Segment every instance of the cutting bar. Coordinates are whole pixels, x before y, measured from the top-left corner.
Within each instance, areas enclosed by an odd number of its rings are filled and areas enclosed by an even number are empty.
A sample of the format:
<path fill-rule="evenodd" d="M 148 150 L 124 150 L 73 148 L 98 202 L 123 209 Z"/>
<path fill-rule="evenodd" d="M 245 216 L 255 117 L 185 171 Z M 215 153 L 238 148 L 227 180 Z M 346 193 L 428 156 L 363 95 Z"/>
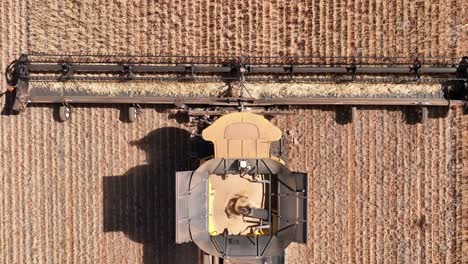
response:
<path fill-rule="evenodd" d="M 418 83 L 435 82 L 456 91 L 456 99 L 449 96 L 445 100 L 466 100 L 468 87 L 468 57 L 463 57 L 456 63 L 448 59 L 446 63 L 427 63 L 430 59 L 407 59 L 405 64 L 403 59 L 394 59 L 377 58 L 374 63 L 370 58 L 358 60 L 354 58 L 320 58 L 296 57 L 292 60 L 281 60 L 277 58 L 270 58 L 268 62 L 264 62 L 259 58 L 253 57 L 217 58 L 191 57 L 181 56 L 173 58 L 167 57 L 105 57 L 94 56 L 90 57 L 76 56 L 30 56 L 24 53 L 6 69 L 6 77 L 9 85 L 15 89 L 14 110 L 19 112 L 29 103 L 53 103 L 66 101 L 80 103 L 171 103 L 172 99 L 152 95 L 135 97 L 122 95 L 116 97 L 93 95 L 60 94 L 42 89 L 38 95 L 29 92 L 29 82 L 45 81 L 49 82 L 98 81 L 106 82 L 111 81 L 126 82 L 149 81 L 170 82 L 221 81 L 228 84 L 236 82 L 242 86 L 247 82 L 263 81 L 274 82 L 369 82 L 373 80 L 376 82 L 391 83 L 413 82 Z M 386 100 L 382 99 L 364 99 L 369 101 L 357 102 L 352 98 L 343 99 L 325 98 L 309 98 L 295 99 L 283 98 L 269 100 L 266 104 L 361 104 L 392 105 L 404 105 L 413 104 L 412 100 L 406 101 L 402 98 Z M 447 101 L 430 102 L 421 99 L 414 104 L 442 105 Z M 211 104 L 211 99 L 189 98 L 195 100 Z M 257 99 L 256 104 L 262 104 L 261 99 Z"/>

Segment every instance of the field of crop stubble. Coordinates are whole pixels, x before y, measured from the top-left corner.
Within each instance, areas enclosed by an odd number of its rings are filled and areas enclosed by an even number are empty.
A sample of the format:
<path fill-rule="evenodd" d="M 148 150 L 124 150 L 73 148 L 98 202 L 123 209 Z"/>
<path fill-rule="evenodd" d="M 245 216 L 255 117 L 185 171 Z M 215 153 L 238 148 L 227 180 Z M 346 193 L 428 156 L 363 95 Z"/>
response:
<path fill-rule="evenodd" d="M 127 124 L 118 120 L 118 107 L 90 108 L 76 107 L 71 122 L 59 123 L 53 121 L 51 108 L 34 106 L 19 116 L 0 116 L 1 188 L 0 263 L 156 263 L 183 262 L 196 256 L 196 249 L 191 246 L 176 247 L 173 243 L 173 170 L 191 168 L 197 164 L 189 156 L 187 127 L 178 123 L 162 110 L 144 109 L 139 123 Z M 309 203 L 309 245 L 289 248 L 288 256 L 289 263 L 364 263 L 387 262 L 421 263 L 432 262 L 462 263 L 467 261 L 468 241 L 467 171 L 462 171 L 468 157 L 468 122 L 459 109 L 442 118 L 434 118 L 424 125 L 404 123 L 404 114 L 410 108 L 365 108 L 360 111 L 360 119 L 354 124 L 337 124 L 334 108 L 303 108 L 297 115 L 274 119 L 287 135 L 289 164 L 295 169 L 308 171 L 310 175 Z M 359 47 L 365 56 L 456 56 L 467 54 L 467 2 L 463 1 L 313 1 L 162 1 L 158 3 L 135 1 L 111 1 L 103 5 L 98 1 L 0 1 L 0 69 L 23 52 L 72 53 L 100 53 L 220 55 L 306 55 L 335 56 L 354 55 Z"/>

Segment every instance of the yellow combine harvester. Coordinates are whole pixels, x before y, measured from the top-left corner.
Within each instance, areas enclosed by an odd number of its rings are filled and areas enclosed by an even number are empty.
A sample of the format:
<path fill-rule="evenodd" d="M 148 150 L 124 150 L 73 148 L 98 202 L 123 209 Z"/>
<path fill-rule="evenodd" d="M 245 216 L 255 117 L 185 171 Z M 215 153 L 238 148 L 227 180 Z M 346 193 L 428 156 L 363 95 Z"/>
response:
<path fill-rule="evenodd" d="M 269 262 L 283 254 L 285 248 L 292 242 L 307 243 L 307 174 L 289 171 L 280 158 L 270 155 L 270 144 L 281 139 L 281 131 L 262 116 L 246 112 L 238 112 L 222 116 L 202 132 L 203 139 L 214 144 L 214 158 L 204 161 L 196 171 L 176 172 L 176 243 L 182 243 L 192 241 L 202 250 L 208 254 L 225 259 L 233 263 L 262 263 Z"/>

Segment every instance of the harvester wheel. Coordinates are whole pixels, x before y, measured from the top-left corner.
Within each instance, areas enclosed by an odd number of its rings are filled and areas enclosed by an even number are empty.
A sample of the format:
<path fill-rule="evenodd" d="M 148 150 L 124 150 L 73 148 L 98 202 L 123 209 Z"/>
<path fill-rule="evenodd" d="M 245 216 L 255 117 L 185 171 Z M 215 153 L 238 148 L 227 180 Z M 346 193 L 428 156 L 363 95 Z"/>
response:
<path fill-rule="evenodd" d="M 63 105 L 59 107 L 59 121 L 64 122 L 70 119 L 71 113 L 70 107 Z"/>
<path fill-rule="evenodd" d="M 418 115 L 419 121 L 421 124 L 425 123 L 428 119 L 428 108 L 426 107 L 420 107 L 422 108 L 418 111 Z"/>
<path fill-rule="evenodd" d="M 138 112 L 137 107 L 133 106 L 130 106 L 128 109 L 128 115 L 127 117 L 129 122 L 133 122 L 137 120 Z"/>

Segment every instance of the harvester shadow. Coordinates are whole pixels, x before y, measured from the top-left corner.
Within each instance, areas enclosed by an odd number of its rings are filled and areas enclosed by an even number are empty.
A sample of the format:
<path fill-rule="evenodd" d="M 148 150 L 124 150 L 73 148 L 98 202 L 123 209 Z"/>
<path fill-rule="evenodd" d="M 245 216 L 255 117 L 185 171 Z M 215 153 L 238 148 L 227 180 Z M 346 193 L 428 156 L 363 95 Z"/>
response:
<path fill-rule="evenodd" d="M 357 119 L 360 119 L 359 114 L 364 111 L 373 110 L 384 110 L 390 112 L 402 112 L 402 118 L 401 122 L 410 125 L 420 124 L 420 119 L 418 114 L 419 106 L 359 106 L 357 109 L 358 116 Z M 335 113 L 335 119 L 337 124 L 344 125 L 348 124 L 352 122 L 351 115 L 350 106 L 338 106 L 333 108 L 321 107 L 322 111 L 330 111 L 332 108 Z M 449 107 L 445 106 L 439 106 L 435 107 L 428 107 L 428 118 L 435 119 L 443 118 L 447 118 L 449 111 Z"/>
<path fill-rule="evenodd" d="M 173 127 L 168 127 L 155 130 L 143 138 L 130 144 L 137 146 L 146 152 L 148 164 L 132 168 L 123 175 L 117 176 L 108 176 L 103 178 L 103 222 L 104 232 L 113 232 L 122 231 L 130 240 L 143 244 L 143 264 L 162 263 L 198 263 L 198 249 L 193 243 L 187 243 L 180 245 L 175 243 L 175 170 L 190 170 L 195 163 L 190 154 L 190 135 L 188 131 Z"/>

